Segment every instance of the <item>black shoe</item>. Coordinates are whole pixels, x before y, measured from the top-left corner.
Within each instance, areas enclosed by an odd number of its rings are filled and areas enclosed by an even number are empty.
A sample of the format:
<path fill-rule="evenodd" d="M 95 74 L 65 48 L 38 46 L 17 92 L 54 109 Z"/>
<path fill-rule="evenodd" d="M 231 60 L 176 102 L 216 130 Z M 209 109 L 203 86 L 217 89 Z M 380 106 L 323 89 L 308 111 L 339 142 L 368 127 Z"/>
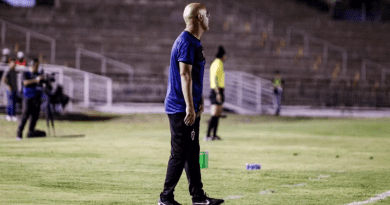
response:
<path fill-rule="evenodd" d="M 42 137 L 46 137 L 46 133 L 43 131 L 39 130 L 35 130 L 31 132 L 28 132 L 27 137 L 30 138 Z"/>
<path fill-rule="evenodd" d="M 206 195 L 206 192 L 205 194 L 201 199 L 197 199 L 193 198 L 192 200 L 192 204 L 195 205 L 218 205 L 224 203 L 224 200 L 222 199 L 217 199 L 211 198 Z"/>
<path fill-rule="evenodd" d="M 213 142 L 215 140 L 222 140 L 219 136 L 215 135 L 217 136 L 213 136 L 212 138 Z"/>
<path fill-rule="evenodd" d="M 158 202 L 158 205 L 182 205 L 176 201 L 172 199 L 173 200 L 169 200 L 165 201 L 160 198 Z"/>

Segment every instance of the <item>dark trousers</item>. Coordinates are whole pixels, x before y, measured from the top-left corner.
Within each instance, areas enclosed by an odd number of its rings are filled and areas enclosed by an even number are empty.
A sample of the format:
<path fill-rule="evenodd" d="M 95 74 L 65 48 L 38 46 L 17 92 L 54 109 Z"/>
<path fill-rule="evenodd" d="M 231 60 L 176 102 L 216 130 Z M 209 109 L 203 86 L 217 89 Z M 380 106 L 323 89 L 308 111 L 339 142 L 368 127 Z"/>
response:
<path fill-rule="evenodd" d="M 8 98 L 7 107 L 7 115 L 11 116 L 15 116 L 16 111 L 16 107 L 17 93 L 16 91 L 7 91 L 7 100 Z"/>
<path fill-rule="evenodd" d="M 203 196 L 203 185 L 201 181 L 201 176 L 199 160 L 200 149 L 199 140 L 199 135 L 200 117 L 196 118 L 195 122 L 193 126 L 186 126 L 184 122 L 185 113 L 179 113 L 177 114 L 172 114 L 168 115 L 171 132 L 171 153 L 168 164 L 167 172 L 163 191 L 159 196 L 165 200 L 173 199 L 173 192 L 180 178 L 184 168 L 186 172 L 189 188 L 190 195 L 195 198 Z M 192 141 L 191 133 L 194 129 L 196 135 Z"/>
<path fill-rule="evenodd" d="M 31 118 L 29 126 L 29 133 L 31 133 L 34 131 L 35 127 L 36 124 L 39 117 L 41 101 L 41 98 L 39 97 L 35 98 L 29 98 L 31 99 L 24 98 L 23 101 L 23 108 L 21 120 L 18 126 L 17 135 L 18 137 L 22 138 L 22 136 L 23 130 L 28 119 L 28 118 L 32 117 Z"/>
<path fill-rule="evenodd" d="M 283 92 L 282 90 L 278 90 L 276 94 L 275 95 L 277 105 L 276 114 L 277 115 L 279 115 L 281 108 L 282 100 Z"/>

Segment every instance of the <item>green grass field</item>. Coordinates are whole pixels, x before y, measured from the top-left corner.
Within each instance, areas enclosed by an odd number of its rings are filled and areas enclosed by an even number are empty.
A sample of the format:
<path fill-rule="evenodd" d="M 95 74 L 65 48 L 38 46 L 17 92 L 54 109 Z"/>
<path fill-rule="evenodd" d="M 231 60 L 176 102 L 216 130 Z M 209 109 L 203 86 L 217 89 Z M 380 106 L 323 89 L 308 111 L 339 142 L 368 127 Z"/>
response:
<path fill-rule="evenodd" d="M 315 204 L 330 205 L 347 204 L 357 201 L 363 201 L 390 190 L 390 119 L 341 119 L 299 118 L 260 116 L 247 116 L 231 115 L 221 121 L 219 133 L 223 140 L 216 142 L 204 142 L 203 138 L 210 115 L 203 115 L 201 126 L 201 151 L 209 150 L 209 168 L 202 170 L 202 178 L 205 191 L 212 197 L 225 198 L 225 204 L 244 205 L 253 204 L 296 205 Z M 51 137 L 40 139 L 24 139 L 18 142 L 15 137 L 16 123 L 0 120 L 0 204 L 138 204 L 143 205 L 156 204 L 164 182 L 170 149 L 170 133 L 167 116 L 162 114 L 135 114 L 131 115 L 110 115 L 111 119 L 102 121 L 56 121 L 58 137 Z M 191 204 L 185 171 L 176 189 L 174 199 L 183 204 Z M 245 169 L 245 163 L 261 163 L 262 170 L 249 171 Z M 390 204 L 390 197 L 375 203 L 381 205 Z M 45 130 L 44 120 L 40 120 L 37 128 Z M 98 118 L 104 115 L 97 113 L 88 113 Z"/>

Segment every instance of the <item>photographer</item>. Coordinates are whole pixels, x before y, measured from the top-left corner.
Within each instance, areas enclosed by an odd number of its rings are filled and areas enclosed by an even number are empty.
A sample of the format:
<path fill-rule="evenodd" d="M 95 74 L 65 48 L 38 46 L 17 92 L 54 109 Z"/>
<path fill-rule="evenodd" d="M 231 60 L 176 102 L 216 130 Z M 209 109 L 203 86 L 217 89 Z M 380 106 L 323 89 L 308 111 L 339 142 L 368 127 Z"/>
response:
<path fill-rule="evenodd" d="M 20 140 L 23 138 L 23 130 L 26 123 L 29 117 L 31 116 L 27 137 L 36 137 L 37 135 L 35 130 L 35 126 L 37 121 L 39 117 L 41 102 L 42 92 L 40 86 L 39 87 L 40 82 L 44 80 L 43 74 L 38 73 L 39 63 L 39 59 L 34 59 L 33 64 L 30 68 L 30 71 L 25 72 L 23 75 L 23 108 L 21 120 L 18 127 L 17 134 L 17 139 Z"/>

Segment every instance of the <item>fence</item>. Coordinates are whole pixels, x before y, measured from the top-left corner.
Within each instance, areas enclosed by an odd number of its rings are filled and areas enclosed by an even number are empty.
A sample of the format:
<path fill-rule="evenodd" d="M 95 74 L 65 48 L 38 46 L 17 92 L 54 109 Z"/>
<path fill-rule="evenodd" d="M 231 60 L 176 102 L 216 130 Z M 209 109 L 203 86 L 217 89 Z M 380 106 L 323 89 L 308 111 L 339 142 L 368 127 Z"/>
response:
<path fill-rule="evenodd" d="M 276 100 L 273 93 L 273 89 L 272 82 L 268 80 L 246 73 L 238 71 L 225 71 L 225 101 L 224 105 L 226 108 L 234 110 L 241 114 L 269 114 L 273 113 L 276 108 Z M 204 79 L 203 90 L 204 99 L 207 100 L 210 92 L 209 71 L 208 69 L 205 69 Z"/>
<path fill-rule="evenodd" d="M 339 46 L 334 45 L 331 43 L 325 40 L 311 36 L 305 32 L 301 30 L 293 28 L 294 27 L 288 27 L 286 31 L 286 44 L 288 48 L 291 46 L 291 41 L 293 34 L 302 36 L 303 42 L 303 53 L 306 57 L 309 54 L 310 50 L 310 43 L 314 43 L 321 44 L 323 48 L 322 54 L 323 64 L 324 66 L 327 65 L 329 58 L 328 59 L 330 50 L 336 51 L 341 53 L 342 63 L 342 68 L 341 73 L 344 77 L 347 73 L 347 63 L 348 57 L 347 50 Z"/>
<path fill-rule="evenodd" d="M 379 77 L 380 74 L 380 78 L 377 78 L 377 82 L 378 80 L 383 86 L 385 83 L 387 73 L 388 74 L 390 74 L 390 68 L 387 67 L 380 64 L 367 59 L 363 59 L 362 64 L 362 68 L 361 73 L 362 79 L 364 82 L 367 81 L 368 77 L 372 72 L 373 69 L 367 69 L 367 67 L 374 67 L 374 73 L 376 70 L 376 72 Z M 374 77 L 373 77 L 374 79 L 376 78 Z"/>
<path fill-rule="evenodd" d="M 70 68 L 64 66 L 52 65 L 45 64 L 41 66 L 45 73 L 54 73 L 55 79 L 55 85 L 63 85 L 64 94 L 68 95 L 71 99 L 69 108 L 71 111 L 73 107 L 73 103 L 77 103 L 85 107 L 89 107 L 92 105 L 101 105 L 112 106 L 112 81 L 110 78 Z M 17 70 L 19 73 L 18 78 L 19 90 L 22 87 L 21 74 L 19 74 L 29 69 L 26 67 L 18 67 Z M 0 105 L 6 103 L 5 86 L 1 86 L 0 98 Z M 5 66 L 0 66 L 0 71 L 4 71 L 9 68 Z"/>
<path fill-rule="evenodd" d="M 105 76 L 107 73 L 107 65 L 111 65 L 117 68 L 124 69 L 128 73 L 129 77 L 129 83 L 133 82 L 134 71 L 133 67 L 127 64 L 114 60 L 100 54 L 90 51 L 81 48 L 77 48 L 76 53 L 76 69 L 80 70 L 81 66 L 81 60 L 82 56 L 87 56 L 101 61 L 101 74 Z"/>
<path fill-rule="evenodd" d="M 45 41 L 47 41 L 51 46 L 51 50 L 50 61 L 52 64 L 55 63 L 56 47 L 56 40 L 52 38 L 33 31 L 16 25 L 0 19 L 1 27 L 1 44 L 3 48 L 6 44 L 6 37 L 7 29 L 12 29 L 22 33 L 25 33 L 26 37 L 26 43 L 25 54 L 29 54 L 31 50 L 31 37 Z"/>

